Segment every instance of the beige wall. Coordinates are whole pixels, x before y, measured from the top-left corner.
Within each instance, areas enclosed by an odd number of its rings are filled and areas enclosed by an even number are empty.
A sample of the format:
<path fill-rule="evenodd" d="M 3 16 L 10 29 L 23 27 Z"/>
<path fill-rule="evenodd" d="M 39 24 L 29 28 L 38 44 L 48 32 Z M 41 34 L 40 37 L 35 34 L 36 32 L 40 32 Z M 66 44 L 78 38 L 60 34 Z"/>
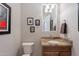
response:
<path fill-rule="evenodd" d="M 12 55 L 10 56 L 16 55 L 19 47 L 20 47 L 21 39 L 21 13 L 20 15 L 21 11 L 20 6 L 21 8 L 20 4 L 10 4 L 9 2 L 8 6 L 9 4 L 12 10 L 11 11 L 11 16 L 12 14 L 11 19 L 11 34 L 0 35 L 0 57 L 1 55 L 3 56 L 7 55 L 5 56 L 9 56 Z"/>
<path fill-rule="evenodd" d="M 67 19 L 66 20 L 68 27 L 68 39 L 69 37 L 71 41 L 72 39 L 73 43 L 72 55 L 78 55 L 79 57 L 79 38 L 78 25 L 78 6 L 75 2 L 74 4 L 60 4 L 60 26 L 62 24 L 63 20 L 63 19 Z M 62 34 L 61 35 L 62 37 Z"/>
<path fill-rule="evenodd" d="M 40 38 L 43 36 L 51 36 L 52 35 L 53 36 L 58 34 L 55 32 L 45 32 L 47 33 L 43 32 L 42 31 L 42 26 L 43 25 L 37 26 L 35 28 L 35 33 L 30 33 L 30 25 L 27 25 L 27 17 L 30 17 L 28 16 L 33 17 L 34 17 L 34 21 L 36 19 L 40 19 L 40 21 L 42 21 L 42 13 L 41 8 L 42 10 L 41 6 L 42 5 L 38 3 L 38 4 L 33 3 L 35 4 L 31 3 L 33 4 L 28 3 L 30 4 L 27 3 L 26 4 L 22 4 L 21 9 L 22 7 L 22 41 L 24 42 L 29 41 L 33 41 L 35 43 L 33 53 L 34 51 L 34 55 L 41 55 L 41 51 L 40 42 Z M 41 24 L 43 23 L 42 22 L 40 22 Z M 35 25 L 34 24 L 34 26 L 35 26 Z"/>

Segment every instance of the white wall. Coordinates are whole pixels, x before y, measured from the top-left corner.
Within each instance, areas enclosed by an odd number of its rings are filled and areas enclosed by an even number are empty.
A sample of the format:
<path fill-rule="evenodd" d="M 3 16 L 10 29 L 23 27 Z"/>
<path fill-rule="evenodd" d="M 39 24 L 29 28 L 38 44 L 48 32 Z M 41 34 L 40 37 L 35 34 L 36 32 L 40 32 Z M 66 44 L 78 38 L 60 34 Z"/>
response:
<path fill-rule="evenodd" d="M 51 32 L 45 32 L 47 33 L 43 32 L 42 31 L 42 24 L 41 26 L 42 22 L 41 23 L 42 19 L 42 7 L 41 6 L 42 4 L 37 3 L 39 4 L 31 3 L 27 4 L 29 3 L 26 4 L 22 4 L 22 41 L 24 42 L 29 41 L 33 41 L 35 43 L 33 53 L 33 55 L 41 55 L 41 49 L 40 42 L 40 38 L 44 36 L 52 36 L 50 35 L 54 36 L 52 35 L 57 35 L 57 33 Z M 27 17 L 34 17 L 34 21 L 36 19 L 40 19 L 40 26 L 36 26 L 35 29 L 35 33 L 30 33 L 30 25 L 27 25 Z M 35 26 L 35 25 L 34 24 L 34 26 Z"/>
<path fill-rule="evenodd" d="M 68 27 L 68 38 L 71 38 L 69 39 L 73 41 L 73 44 L 72 55 L 79 55 L 79 38 L 78 25 L 78 5 L 76 4 L 60 4 L 60 24 L 62 24 L 63 20 L 63 19 L 67 19 L 66 20 Z M 62 37 L 62 34 L 61 35 Z"/>
<path fill-rule="evenodd" d="M 30 27 L 31 26 L 27 25 L 27 17 L 34 17 L 34 19 L 38 19 L 37 18 L 41 20 L 41 5 L 39 4 L 22 4 L 22 39 L 25 43 L 25 41 L 29 42 L 27 41 L 33 41 L 35 43 L 33 53 L 33 55 L 40 55 L 40 49 L 41 51 L 39 44 L 40 46 L 40 41 L 39 41 L 41 34 L 42 36 L 41 29 L 43 29 L 39 26 L 35 28 L 35 33 L 30 33 Z"/>
<path fill-rule="evenodd" d="M 21 8 L 20 4 L 13 4 L 15 3 L 11 4 L 13 3 L 10 4 L 9 2 L 8 6 L 9 4 L 12 10 L 11 11 L 11 34 L 0 35 L 0 55 L 5 56 L 6 55 L 7 56 L 11 56 L 16 55 L 19 47 L 20 47 L 21 39 L 21 13 L 20 15 L 21 11 L 20 6 Z"/>

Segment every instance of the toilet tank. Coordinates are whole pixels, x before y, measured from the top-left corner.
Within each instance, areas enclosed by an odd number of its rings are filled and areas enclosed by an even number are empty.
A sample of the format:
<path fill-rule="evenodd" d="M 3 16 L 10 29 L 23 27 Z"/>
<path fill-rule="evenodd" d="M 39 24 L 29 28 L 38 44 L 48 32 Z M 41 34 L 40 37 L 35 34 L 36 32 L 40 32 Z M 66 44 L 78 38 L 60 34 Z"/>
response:
<path fill-rule="evenodd" d="M 22 42 L 24 52 L 25 54 L 28 53 L 32 53 L 34 43 L 32 42 L 24 42 L 23 44 Z"/>

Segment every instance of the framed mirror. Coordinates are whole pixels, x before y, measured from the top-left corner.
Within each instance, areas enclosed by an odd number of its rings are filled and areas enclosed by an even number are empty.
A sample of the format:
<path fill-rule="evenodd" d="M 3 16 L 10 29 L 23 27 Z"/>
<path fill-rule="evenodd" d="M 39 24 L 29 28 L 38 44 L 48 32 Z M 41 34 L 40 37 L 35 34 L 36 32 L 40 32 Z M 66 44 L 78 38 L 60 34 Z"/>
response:
<path fill-rule="evenodd" d="M 57 8 L 57 4 L 42 4 L 42 19 L 43 31 L 45 32 L 56 31 L 57 25 L 57 10 L 58 12 Z"/>
<path fill-rule="evenodd" d="M 11 7 L 5 3 L 0 3 L 0 34 L 8 34 L 12 31 L 10 29 L 11 23 Z"/>

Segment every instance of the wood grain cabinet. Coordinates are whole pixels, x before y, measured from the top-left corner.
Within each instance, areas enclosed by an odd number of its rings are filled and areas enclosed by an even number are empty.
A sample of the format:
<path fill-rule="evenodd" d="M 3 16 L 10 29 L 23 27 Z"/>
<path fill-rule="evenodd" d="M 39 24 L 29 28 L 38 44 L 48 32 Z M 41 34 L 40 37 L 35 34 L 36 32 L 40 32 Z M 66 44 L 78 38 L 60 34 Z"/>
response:
<path fill-rule="evenodd" d="M 42 55 L 45 56 L 71 56 L 71 46 L 42 46 Z"/>
<path fill-rule="evenodd" d="M 71 56 L 72 48 L 73 44 L 71 43 L 74 43 L 70 40 L 57 37 L 53 38 L 54 37 L 43 37 L 42 39 L 41 37 L 40 44 L 41 42 L 42 51 L 42 55 L 45 56 Z M 55 44 L 56 43 L 51 43 L 51 44 L 47 41 L 59 42 Z"/>

